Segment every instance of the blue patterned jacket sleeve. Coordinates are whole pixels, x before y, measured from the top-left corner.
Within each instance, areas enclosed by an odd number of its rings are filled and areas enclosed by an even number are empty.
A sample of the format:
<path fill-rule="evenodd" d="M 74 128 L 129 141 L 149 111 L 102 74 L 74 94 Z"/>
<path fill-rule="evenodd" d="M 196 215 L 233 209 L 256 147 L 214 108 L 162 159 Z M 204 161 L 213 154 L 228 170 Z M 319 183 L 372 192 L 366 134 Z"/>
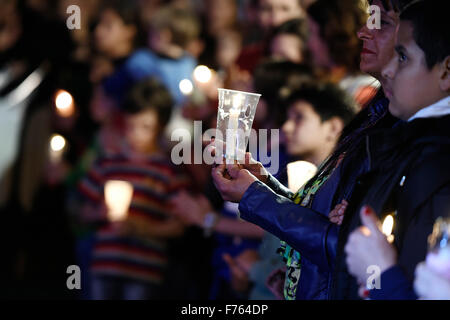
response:
<path fill-rule="evenodd" d="M 249 188 L 245 193 L 240 203 L 239 208 L 241 218 L 257 225 L 286 242 L 296 250 L 300 252 L 307 259 L 318 266 L 324 272 L 329 272 L 335 258 L 338 232 L 338 227 L 321 214 L 309 209 L 296 204 L 289 199 L 276 193 L 263 183 L 256 181 Z"/>

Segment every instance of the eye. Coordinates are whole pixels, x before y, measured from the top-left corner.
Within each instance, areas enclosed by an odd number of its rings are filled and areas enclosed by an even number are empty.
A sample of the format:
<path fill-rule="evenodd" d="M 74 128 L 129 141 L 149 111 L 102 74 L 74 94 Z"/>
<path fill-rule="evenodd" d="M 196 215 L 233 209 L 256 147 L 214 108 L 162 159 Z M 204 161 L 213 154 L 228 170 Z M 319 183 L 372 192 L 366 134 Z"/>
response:
<path fill-rule="evenodd" d="M 405 63 L 407 61 L 407 57 L 404 53 L 400 52 L 398 52 L 398 61 L 401 63 Z"/>

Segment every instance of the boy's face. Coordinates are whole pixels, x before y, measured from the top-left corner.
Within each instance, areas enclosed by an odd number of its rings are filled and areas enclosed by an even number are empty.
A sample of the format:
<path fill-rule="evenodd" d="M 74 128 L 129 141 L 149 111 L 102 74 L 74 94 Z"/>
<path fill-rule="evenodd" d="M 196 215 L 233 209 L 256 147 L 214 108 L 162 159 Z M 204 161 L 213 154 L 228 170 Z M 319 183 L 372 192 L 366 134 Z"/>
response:
<path fill-rule="evenodd" d="M 278 59 L 290 61 L 296 63 L 303 63 L 303 57 L 302 53 L 303 45 L 301 39 L 293 35 L 285 34 L 281 34 L 274 38 L 271 44 L 271 54 L 273 58 Z"/>
<path fill-rule="evenodd" d="M 100 16 L 100 20 L 95 30 L 95 39 L 97 48 L 103 53 L 108 55 L 114 52 L 118 46 L 123 46 L 124 43 L 128 44 L 132 47 L 135 30 L 133 26 L 127 26 L 120 17 L 117 13 L 110 9 L 106 9 L 106 10 L 102 12 Z"/>
<path fill-rule="evenodd" d="M 147 153 L 155 149 L 160 128 L 158 121 L 158 117 L 156 111 L 152 109 L 148 109 L 137 114 L 129 115 L 126 116 L 125 121 L 126 126 L 125 133 L 126 139 L 132 150 L 138 153 Z"/>
<path fill-rule="evenodd" d="M 335 139 L 331 125 L 329 121 L 322 122 L 321 118 L 310 103 L 302 100 L 299 100 L 288 109 L 287 119 L 282 127 L 282 131 L 285 137 L 285 142 L 289 156 L 306 157 L 318 154 L 322 148 L 329 145 L 331 141 Z"/>
<path fill-rule="evenodd" d="M 400 119 L 407 120 L 420 110 L 436 102 L 445 97 L 440 88 L 440 64 L 436 64 L 431 70 L 427 67 L 424 53 L 414 40 L 412 23 L 407 21 L 401 21 L 397 31 L 396 44 L 395 49 L 396 53 L 389 63 L 384 67 L 382 72 L 383 80 L 383 88 L 387 97 L 390 101 L 389 109 L 392 114 Z"/>

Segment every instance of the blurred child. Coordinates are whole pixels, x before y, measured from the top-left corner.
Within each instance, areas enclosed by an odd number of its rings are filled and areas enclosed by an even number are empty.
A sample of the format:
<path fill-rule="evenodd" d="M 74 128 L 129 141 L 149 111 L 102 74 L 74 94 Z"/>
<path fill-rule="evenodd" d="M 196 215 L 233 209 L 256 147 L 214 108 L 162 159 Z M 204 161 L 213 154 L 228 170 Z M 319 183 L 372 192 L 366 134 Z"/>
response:
<path fill-rule="evenodd" d="M 306 48 L 307 38 L 307 33 L 306 22 L 301 19 L 295 19 L 286 22 L 275 30 L 270 43 L 270 54 L 273 59 L 290 61 L 296 63 L 305 63 L 307 60 Z"/>
<path fill-rule="evenodd" d="M 158 70 L 162 81 L 171 93 L 177 105 L 182 104 L 186 98 L 179 89 L 180 82 L 184 79 L 191 79 L 196 63 L 195 59 L 185 50 L 193 41 L 197 39 L 200 33 L 200 27 L 196 17 L 190 12 L 185 10 L 173 8 L 169 6 L 161 9 L 157 12 L 151 22 L 148 41 L 148 45 L 154 53 L 150 54 L 148 63 L 155 66 Z"/>
<path fill-rule="evenodd" d="M 163 279 L 163 273 L 167 264 L 166 247 L 166 239 L 179 236 L 183 233 L 183 226 L 175 219 L 167 216 L 168 208 L 166 202 L 168 195 L 178 189 L 185 181 L 180 180 L 174 167 L 170 166 L 170 161 L 159 146 L 158 140 L 169 119 L 173 102 L 167 90 L 155 80 L 151 79 L 140 82 L 134 86 L 125 99 L 123 107 L 125 114 L 126 130 L 125 134 L 126 146 L 120 154 L 100 157 L 85 180 L 80 184 L 80 190 L 90 202 L 84 210 L 85 217 L 101 224 L 96 236 L 96 242 L 93 252 L 92 272 L 94 276 L 92 284 L 92 299 L 146 299 L 157 298 Z M 119 223 L 108 223 L 103 193 L 103 186 L 109 180 L 124 180 L 133 184 L 134 192 L 127 219 Z"/>

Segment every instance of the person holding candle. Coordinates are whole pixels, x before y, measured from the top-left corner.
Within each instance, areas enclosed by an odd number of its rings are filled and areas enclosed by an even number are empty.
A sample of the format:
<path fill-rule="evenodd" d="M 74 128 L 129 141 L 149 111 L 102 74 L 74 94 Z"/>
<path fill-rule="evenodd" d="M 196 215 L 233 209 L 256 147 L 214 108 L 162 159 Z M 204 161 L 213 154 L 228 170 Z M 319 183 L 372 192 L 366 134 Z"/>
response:
<path fill-rule="evenodd" d="M 358 279 L 359 283 L 364 284 L 360 289 L 359 293 L 361 297 L 365 298 L 370 296 L 371 299 L 394 300 L 411 300 L 415 299 L 440 300 L 450 300 L 450 279 L 441 272 L 437 271 L 436 267 L 425 261 L 418 264 L 415 270 L 415 275 L 414 284 L 409 280 L 402 267 L 398 263 L 398 254 L 397 250 L 383 233 L 380 229 L 381 223 L 372 208 L 367 206 L 361 209 L 360 215 L 363 226 L 357 229 L 351 233 L 345 248 L 347 255 L 347 265 L 350 273 Z M 380 286 L 369 291 L 366 287 L 367 278 L 368 276 L 367 271 L 369 266 L 375 266 L 379 267 L 380 274 L 379 281 Z M 445 260 L 440 263 L 445 265 Z M 447 257 L 447 265 L 450 260 Z"/>
<path fill-rule="evenodd" d="M 400 23 L 396 37 L 395 55 L 382 71 L 385 92 L 390 101 L 389 108 L 390 112 L 405 122 L 391 129 L 378 132 L 367 137 L 367 152 L 371 163 L 369 172 L 358 179 L 358 189 L 349 202 L 346 214 L 350 211 L 357 212 L 362 205 L 370 205 L 381 218 L 390 213 L 394 213 L 395 226 L 394 231 L 394 244 L 398 251 L 398 262 L 411 282 L 417 264 L 425 259 L 427 251 L 427 238 L 433 227 L 433 222 L 443 214 L 445 218 L 450 211 L 450 171 L 448 165 L 450 157 L 449 151 L 450 137 L 447 129 L 450 123 L 450 43 L 447 31 L 450 27 L 449 22 L 444 13 L 435 10 L 444 6 L 444 0 L 414 2 L 403 10 L 400 16 Z M 342 235 L 338 245 L 339 258 L 335 270 L 335 286 L 339 298 L 354 298 L 358 282 L 347 273 L 350 271 L 344 261 L 349 258 L 344 254 L 347 238 Z M 350 213 L 349 218 L 344 217 L 343 228 L 351 231 L 359 226 L 360 220 L 358 215 Z M 377 290 L 370 290 L 370 297 L 377 295 Z M 381 287 L 388 286 L 387 281 L 381 280 Z"/>
<path fill-rule="evenodd" d="M 125 144 L 121 153 L 101 156 L 96 162 L 86 178 L 81 183 L 80 190 L 89 204 L 83 214 L 98 226 L 91 267 L 93 276 L 92 285 L 92 299 L 149 299 L 159 297 L 163 276 L 168 263 L 167 248 L 167 240 L 182 235 L 183 227 L 181 223 L 169 214 L 168 195 L 187 185 L 187 181 L 174 166 L 170 165 L 170 161 L 158 143 L 165 125 L 169 121 L 173 100 L 165 87 L 153 78 L 137 83 L 127 95 L 122 106 L 125 114 Z M 103 190 L 106 183 L 112 180 L 123 180 L 132 184 L 134 191 L 126 219 L 116 222 L 107 221 Z"/>
<path fill-rule="evenodd" d="M 350 197 L 354 191 L 358 176 L 368 171 L 369 162 L 365 154 L 365 137 L 369 132 L 384 128 L 389 128 L 399 121 L 387 113 L 388 101 L 380 91 L 370 105 L 361 111 L 353 121 L 344 129 L 341 140 L 330 158 L 321 166 L 317 175 L 296 195 L 282 187 L 273 177 L 263 173 L 261 165 L 244 165 L 248 170 L 262 182 L 258 182 L 245 170 L 235 171 L 234 180 L 225 180 L 221 175 L 224 165 L 213 169 L 212 174 L 218 188 L 225 199 L 240 202 L 241 217 L 262 227 L 288 243 L 283 245 L 281 250 L 288 259 L 288 268 L 301 269 L 301 277 L 291 278 L 285 287 L 285 299 L 328 299 L 336 297 L 336 291 L 332 285 L 333 275 L 339 231 L 339 227 L 328 220 L 328 215 L 334 207 Z M 364 42 L 364 47 L 372 49 L 362 53 L 361 70 L 381 80 L 381 70 L 393 55 L 395 29 L 398 22 L 399 2 L 375 0 L 369 2 L 380 7 L 382 23 L 381 29 L 370 30 L 365 25 L 357 34 Z M 321 212 L 314 209 L 326 202 L 330 204 Z M 266 203 L 262 206 L 257 206 L 261 201 Z M 302 206 L 296 204 L 301 202 Z"/>

